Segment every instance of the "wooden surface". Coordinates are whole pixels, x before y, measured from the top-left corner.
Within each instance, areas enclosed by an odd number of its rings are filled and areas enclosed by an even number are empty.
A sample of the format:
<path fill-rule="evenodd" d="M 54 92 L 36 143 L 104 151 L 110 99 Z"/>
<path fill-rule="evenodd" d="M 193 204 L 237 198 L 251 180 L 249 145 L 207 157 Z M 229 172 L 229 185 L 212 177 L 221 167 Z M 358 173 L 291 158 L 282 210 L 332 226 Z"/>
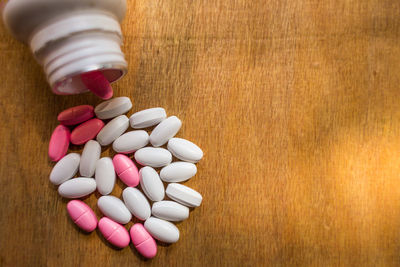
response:
<path fill-rule="evenodd" d="M 117 96 L 130 96 L 134 102 L 133 112 L 155 106 L 165 107 L 169 114 L 178 116 L 185 122 L 179 136 L 195 141 L 205 151 L 205 159 L 198 164 L 198 176 L 186 183 L 203 194 L 204 201 L 201 207 L 192 211 L 188 220 L 178 225 L 181 232 L 180 242 L 170 246 L 159 246 L 158 257 L 146 262 L 131 248 L 116 250 L 107 245 L 97 232 L 87 235 L 77 230 L 66 215 L 66 205 L 48 179 L 53 164 L 48 161 L 47 145 L 59 111 L 74 105 L 100 103 L 98 99 L 90 95 L 62 97 L 51 94 L 41 70 L 26 47 L 13 40 L 5 31 L 4 27 L 0 27 L 0 122 L 0 238 L 0 266 L 7 266 L 277 266 L 400 266 L 400 2 L 395 0 L 259 1 L 156 1 L 129 1 L 128 17 L 122 24 L 125 37 L 124 51 L 129 62 L 129 74 L 113 86 Z M 93 195 L 86 202 L 95 208 L 97 196 Z M 122 186 L 120 182 L 112 194 L 120 196 Z M 108 149 L 102 155 L 113 155 Z"/>

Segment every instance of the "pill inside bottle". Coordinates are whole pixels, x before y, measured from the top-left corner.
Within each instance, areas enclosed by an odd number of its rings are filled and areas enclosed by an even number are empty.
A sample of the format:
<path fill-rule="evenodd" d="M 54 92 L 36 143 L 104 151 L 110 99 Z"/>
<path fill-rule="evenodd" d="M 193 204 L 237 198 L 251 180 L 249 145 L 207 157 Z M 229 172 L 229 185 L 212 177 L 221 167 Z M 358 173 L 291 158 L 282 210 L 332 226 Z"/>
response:
<path fill-rule="evenodd" d="M 113 95 L 113 91 L 109 81 L 106 78 L 100 71 L 92 71 L 94 72 L 83 73 L 81 74 L 81 78 L 83 83 L 86 87 L 89 90 L 99 97 L 105 100 L 110 99 Z"/>

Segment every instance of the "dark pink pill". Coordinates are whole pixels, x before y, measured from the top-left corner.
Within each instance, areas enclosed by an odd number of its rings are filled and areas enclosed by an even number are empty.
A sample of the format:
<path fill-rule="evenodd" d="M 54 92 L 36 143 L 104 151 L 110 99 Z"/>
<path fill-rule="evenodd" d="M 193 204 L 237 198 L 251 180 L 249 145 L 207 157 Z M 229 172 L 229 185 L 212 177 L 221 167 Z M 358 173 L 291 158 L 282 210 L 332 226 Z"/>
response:
<path fill-rule="evenodd" d="M 74 125 L 79 124 L 88 120 L 94 117 L 94 110 L 93 106 L 87 105 L 79 105 L 81 106 L 76 106 L 65 110 L 60 113 L 57 118 L 61 125 Z"/>
<path fill-rule="evenodd" d="M 87 88 L 87 89 L 91 91 L 96 95 L 104 100 L 109 99 L 113 96 L 113 91 L 111 86 L 109 82 L 103 74 L 99 71 L 92 71 L 94 72 L 85 73 L 81 74 L 81 77 L 82 81 Z"/>
<path fill-rule="evenodd" d="M 84 144 L 90 140 L 94 139 L 100 131 L 104 126 L 104 122 L 99 119 L 95 118 L 81 124 L 74 129 L 71 134 L 71 143 L 77 145 L 79 145 Z"/>

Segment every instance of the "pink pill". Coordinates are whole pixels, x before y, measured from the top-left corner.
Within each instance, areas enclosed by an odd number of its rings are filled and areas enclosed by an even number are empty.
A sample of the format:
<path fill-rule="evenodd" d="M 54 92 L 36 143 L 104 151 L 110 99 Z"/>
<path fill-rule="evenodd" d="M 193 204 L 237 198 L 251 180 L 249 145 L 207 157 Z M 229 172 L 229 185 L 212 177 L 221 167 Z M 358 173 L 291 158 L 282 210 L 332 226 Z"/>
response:
<path fill-rule="evenodd" d="M 94 139 L 100 131 L 104 126 L 104 122 L 99 119 L 95 118 L 85 122 L 78 126 L 72 131 L 71 136 L 71 143 L 78 145 L 84 144 L 90 140 Z"/>
<path fill-rule="evenodd" d="M 85 86 L 96 95 L 104 100 L 109 99 L 113 96 L 113 91 L 111 86 L 109 82 L 103 74 L 99 71 L 92 71 L 94 72 L 85 73 L 81 74 L 81 79 Z"/>
<path fill-rule="evenodd" d="M 155 257 L 157 253 L 157 247 L 156 242 L 153 237 L 149 234 L 142 224 L 138 223 L 134 225 L 133 225 L 130 230 L 130 234 L 132 242 L 140 254 L 149 259 Z"/>
<path fill-rule="evenodd" d="M 71 218 L 78 227 L 87 232 L 91 232 L 96 229 L 97 225 L 97 218 L 95 214 L 91 208 L 83 202 L 79 200 L 73 200 L 68 202 L 67 206 L 67 210 Z"/>
<path fill-rule="evenodd" d="M 101 218 L 98 225 L 101 232 L 107 241 L 108 241 L 115 246 L 121 248 L 123 248 L 129 245 L 130 239 L 128 231 L 121 225 L 106 217 L 102 217 L 104 218 Z"/>
<path fill-rule="evenodd" d="M 61 159 L 61 158 L 65 156 L 68 150 L 70 139 L 70 135 L 71 135 L 70 131 L 67 127 L 63 125 L 58 125 L 55 129 L 52 134 L 49 144 L 49 149 L 48 154 L 51 161 L 57 161 Z"/>
<path fill-rule="evenodd" d="M 83 105 L 79 106 L 76 106 L 65 110 L 60 113 L 57 118 L 60 123 L 60 124 L 69 126 L 79 124 L 88 120 L 94 117 L 94 110 L 93 106 L 87 105 Z"/>
<path fill-rule="evenodd" d="M 128 186 L 132 187 L 136 187 L 138 184 L 140 179 L 139 177 L 139 173 L 137 168 L 133 161 L 128 157 L 122 154 L 118 154 L 114 156 L 113 161 L 114 168 L 117 174 L 122 181 Z"/>

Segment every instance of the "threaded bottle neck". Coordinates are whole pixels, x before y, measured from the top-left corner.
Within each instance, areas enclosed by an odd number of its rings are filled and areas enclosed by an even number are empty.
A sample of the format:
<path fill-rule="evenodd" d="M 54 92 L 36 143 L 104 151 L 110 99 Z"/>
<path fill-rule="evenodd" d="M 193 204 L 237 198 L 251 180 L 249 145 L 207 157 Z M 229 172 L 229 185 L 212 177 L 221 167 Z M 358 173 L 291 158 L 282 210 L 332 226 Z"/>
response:
<path fill-rule="evenodd" d="M 126 72 L 127 68 L 127 64 L 121 49 L 122 39 L 122 35 L 119 23 L 113 15 L 97 10 L 87 10 L 85 11 L 71 13 L 58 18 L 48 23 L 33 34 L 30 43 L 31 50 L 38 61 L 43 67 L 54 93 L 59 94 L 74 94 L 86 92 L 87 88 L 81 80 L 81 74 L 92 71 L 101 71 L 110 83 L 122 77 Z"/>

